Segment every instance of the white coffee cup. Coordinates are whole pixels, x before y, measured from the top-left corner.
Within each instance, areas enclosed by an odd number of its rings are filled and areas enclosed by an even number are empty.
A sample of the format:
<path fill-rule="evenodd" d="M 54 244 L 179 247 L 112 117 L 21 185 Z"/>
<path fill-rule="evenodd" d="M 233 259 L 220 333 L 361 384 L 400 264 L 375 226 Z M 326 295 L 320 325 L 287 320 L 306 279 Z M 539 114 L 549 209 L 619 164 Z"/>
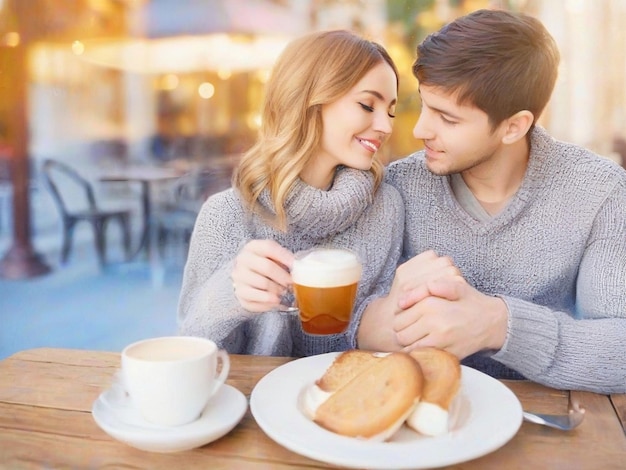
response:
<path fill-rule="evenodd" d="M 123 385 L 131 399 L 133 405 L 138 408 L 144 418 L 151 423 L 166 426 L 178 426 L 192 422 L 199 417 L 211 398 L 224 383 L 228 375 L 230 366 L 229 358 L 226 352 L 219 349 L 213 341 L 204 338 L 183 336 L 153 338 L 136 342 L 123 349 L 121 356 L 121 372 Z M 218 359 L 222 366 L 218 375 Z"/>

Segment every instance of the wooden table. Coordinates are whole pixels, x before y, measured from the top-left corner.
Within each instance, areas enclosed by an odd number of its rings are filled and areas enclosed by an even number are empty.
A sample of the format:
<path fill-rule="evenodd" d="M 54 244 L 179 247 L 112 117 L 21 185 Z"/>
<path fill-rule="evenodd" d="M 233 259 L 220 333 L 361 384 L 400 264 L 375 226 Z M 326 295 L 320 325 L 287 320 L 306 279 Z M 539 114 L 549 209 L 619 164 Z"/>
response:
<path fill-rule="evenodd" d="M 98 428 L 91 415 L 91 406 L 101 392 L 109 386 L 120 361 L 119 353 L 58 349 L 34 349 L 20 352 L 0 362 L 0 468 L 52 468 L 95 469 L 106 468 L 263 469 L 331 468 L 324 464 L 296 454 L 278 445 L 264 434 L 248 411 L 241 422 L 226 436 L 201 448 L 179 453 L 163 454 L 140 451 L 114 440 Z M 450 468 L 475 469 L 554 468 L 601 469 L 626 468 L 626 395 L 607 396 L 584 392 L 570 392 L 587 408 L 587 416 L 581 426 L 571 432 L 563 432 L 525 422 L 515 437 L 497 451 L 478 459 Z M 285 358 L 232 355 L 229 384 L 239 389 L 248 397 L 257 381 L 273 368 L 292 360 Z M 548 413 L 566 412 L 569 392 L 555 390 L 530 382 L 507 382 L 525 408 Z"/>

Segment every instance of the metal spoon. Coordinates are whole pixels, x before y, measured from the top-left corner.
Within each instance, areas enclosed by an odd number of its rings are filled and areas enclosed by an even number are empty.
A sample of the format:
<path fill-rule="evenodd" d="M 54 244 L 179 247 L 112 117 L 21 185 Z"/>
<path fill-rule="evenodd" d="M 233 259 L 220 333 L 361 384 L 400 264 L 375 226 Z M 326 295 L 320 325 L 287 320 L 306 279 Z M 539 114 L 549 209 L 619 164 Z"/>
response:
<path fill-rule="evenodd" d="M 551 427 L 557 429 L 567 431 L 574 429 L 582 423 L 586 410 L 577 404 L 573 404 L 567 415 L 556 415 L 533 413 L 525 411 L 523 413 L 524 419 L 530 422 Z"/>

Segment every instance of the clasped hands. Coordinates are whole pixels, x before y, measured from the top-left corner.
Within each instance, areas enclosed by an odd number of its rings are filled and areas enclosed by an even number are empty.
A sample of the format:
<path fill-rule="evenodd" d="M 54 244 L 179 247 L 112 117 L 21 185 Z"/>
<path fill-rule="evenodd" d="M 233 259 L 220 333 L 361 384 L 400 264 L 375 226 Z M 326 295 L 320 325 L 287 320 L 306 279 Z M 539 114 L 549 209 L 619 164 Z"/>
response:
<path fill-rule="evenodd" d="M 466 282 L 460 271 L 449 257 L 439 256 L 433 251 L 426 251 L 416 256 L 398 267 L 388 296 L 373 301 L 364 312 L 358 335 L 359 348 L 386 351 L 402 350 L 407 351 L 420 347 L 436 347 L 447 350 L 461 358 L 482 350 L 501 348 L 506 338 L 508 317 L 507 307 L 502 299 L 481 293 Z"/>

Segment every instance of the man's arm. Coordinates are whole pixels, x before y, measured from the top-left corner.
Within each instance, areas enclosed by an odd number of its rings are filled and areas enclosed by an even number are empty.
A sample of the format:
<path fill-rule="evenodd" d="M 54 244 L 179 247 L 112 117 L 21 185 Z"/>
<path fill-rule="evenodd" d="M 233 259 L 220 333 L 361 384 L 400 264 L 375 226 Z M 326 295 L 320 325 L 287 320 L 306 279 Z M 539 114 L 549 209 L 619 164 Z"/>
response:
<path fill-rule="evenodd" d="M 579 266 L 576 288 L 576 310 L 574 316 L 566 312 L 552 311 L 544 307 L 518 299 L 502 296 L 508 305 L 511 319 L 508 338 L 503 348 L 492 358 L 515 369 L 530 379 L 558 388 L 588 390 L 600 393 L 626 393 L 626 305 L 626 184 L 622 180 L 603 203 L 597 214 Z"/>

